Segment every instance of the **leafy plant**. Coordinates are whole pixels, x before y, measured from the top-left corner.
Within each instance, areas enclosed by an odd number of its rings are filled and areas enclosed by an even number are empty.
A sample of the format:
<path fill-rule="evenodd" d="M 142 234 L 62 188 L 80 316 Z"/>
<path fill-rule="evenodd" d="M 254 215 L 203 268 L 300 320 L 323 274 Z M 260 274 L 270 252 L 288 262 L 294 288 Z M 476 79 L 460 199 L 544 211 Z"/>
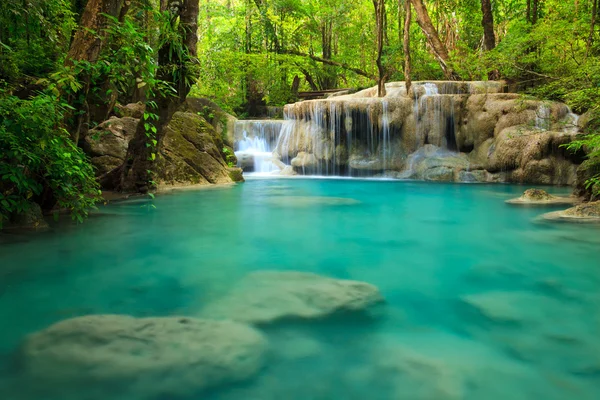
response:
<path fill-rule="evenodd" d="M 235 167 L 236 165 L 236 158 L 229 148 L 225 147 L 222 150 L 222 151 L 225 156 L 225 162 L 226 160 L 228 166 L 231 167 Z"/>
<path fill-rule="evenodd" d="M 96 202 L 101 200 L 99 186 L 95 179 L 93 168 L 83 151 L 72 142 L 62 124 L 66 104 L 60 104 L 57 97 L 49 94 L 40 94 L 29 100 L 23 100 L 0 93 L 0 172 L 0 223 L 9 219 L 12 215 L 22 213 L 28 210 L 31 202 L 41 203 L 46 208 L 68 209 L 74 220 L 82 222 Z"/>

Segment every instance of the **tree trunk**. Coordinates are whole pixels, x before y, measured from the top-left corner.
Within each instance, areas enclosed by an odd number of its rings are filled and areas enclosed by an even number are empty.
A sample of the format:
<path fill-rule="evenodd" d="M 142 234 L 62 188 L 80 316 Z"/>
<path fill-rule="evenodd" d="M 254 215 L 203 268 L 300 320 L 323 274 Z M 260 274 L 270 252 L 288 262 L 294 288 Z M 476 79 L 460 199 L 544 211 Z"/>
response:
<path fill-rule="evenodd" d="M 447 49 L 440 39 L 438 33 L 431 20 L 424 4 L 422 0 L 411 0 L 416 13 L 417 21 L 423 32 L 427 38 L 434 55 L 447 78 L 453 80 L 461 80 L 460 76 L 454 72 L 449 64 L 449 55 Z"/>
<path fill-rule="evenodd" d="M 481 0 L 481 7 L 483 16 L 482 19 L 482 25 L 484 32 L 484 37 L 483 46 L 484 50 L 488 51 L 494 49 L 496 45 L 495 41 L 494 26 L 493 19 L 492 8 L 490 0 Z"/>
<path fill-rule="evenodd" d="M 147 112 L 158 116 L 158 120 L 142 119 L 136 130 L 134 138 L 130 141 L 124 165 L 122 166 L 120 187 L 121 191 L 146 193 L 154 186 L 153 178 L 153 166 L 154 160 L 162 145 L 165 133 L 164 129 L 177 109 L 186 98 L 196 77 L 192 75 L 188 65 L 196 62 L 197 42 L 197 22 L 199 10 L 199 0 L 183 0 L 181 7 L 177 7 L 180 0 L 169 0 L 168 9 L 171 14 L 171 23 L 174 28 L 179 18 L 178 33 L 182 38 L 184 52 L 177 52 L 169 41 L 159 49 L 158 58 L 159 69 L 156 77 L 164 81 L 170 82 L 173 87 L 177 89 L 177 96 L 172 96 L 165 92 L 158 92 L 153 101 L 147 104 Z M 152 135 L 152 127 L 157 131 Z"/>
<path fill-rule="evenodd" d="M 86 5 L 80 20 L 80 23 L 72 42 L 65 61 L 65 66 L 73 66 L 75 62 L 82 61 L 94 64 L 97 60 L 103 45 L 104 33 L 108 20 L 106 16 L 111 16 L 117 18 L 121 15 L 121 11 L 124 6 L 125 0 L 89 0 Z M 76 116 L 71 129 L 71 136 L 74 142 L 77 143 L 82 132 L 86 132 L 90 121 L 90 110 L 89 97 L 91 81 L 89 74 L 83 74 L 80 78 L 84 83 L 82 91 L 84 95 L 84 99 L 82 104 L 75 104 L 85 111 Z M 77 103 L 73 98 L 68 101 Z"/>
<path fill-rule="evenodd" d="M 526 5 L 526 20 L 529 24 L 531 21 L 531 0 L 527 0 Z"/>
<path fill-rule="evenodd" d="M 533 0 L 533 6 L 532 10 L 531 23 L 535 25 L 537 21 L 538 17 L 539 0 Z"/>
<path fill-rule="evenodd" d="M 73 65 L 74 61 L 87 61 L 91 63 L 96 62 L 102 46 L 103 31 L 106 27 L 107 21 L 105 14 L 118 18 L 125 0 L 89 0 L 83 12 L 78 29 L 72 42 L 65 61 L 65 65 Z"/>
<path fill-rule="evenodd" d="M 598 0 L 592 0 L 592 7 L 591 16 L 590 31 L 586 45 L 586 56 L 588 55 L 590 50 L 593 43 L 595 28 L 596 20 L 597 16 Z"/>
<path fill-rule="evenodd" d="M 386 76 L 386 72 L 382 62 L 382 56 L 384 41 L 385 6 L 384 0 L 372 0 L 374 5 L 376 22 L 376 38 L 377 56 L 376 63 L 378 70 L 378 77 L 377 82 L 378 92 L 378 97 L 384 97 L 386 94 L 385 84 Z"/>
<path fill-rule="evenodd" d="M 404 0 L 405 15 L 404 30 L 403 44 L 404 56 L 404 67 L 405 83 L 407 95 L 409 91 L 411 86 L 411 67 L 410 44 L 410 36 L 411 14 L 411 4 L 410 0 Z"/>

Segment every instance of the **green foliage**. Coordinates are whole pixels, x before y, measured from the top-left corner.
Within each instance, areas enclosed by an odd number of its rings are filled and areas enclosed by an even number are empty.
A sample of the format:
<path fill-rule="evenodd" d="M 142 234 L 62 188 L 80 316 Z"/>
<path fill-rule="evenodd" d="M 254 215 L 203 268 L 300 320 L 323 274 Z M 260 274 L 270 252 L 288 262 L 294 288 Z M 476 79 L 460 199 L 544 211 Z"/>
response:
<path fill-rule="evenodd" d="M 59 104 L 56 96 L 41 94 L 29 100 L 22 100 L 0 92 L 0 221 L 9 219 L 12 214 L 17 214 L 27 210 L 31 201 L 53 198 L 58 209 L 68 209 L 74 219 L 81 222 L 88 212 L 100 198 L 99 186 L 95 179 L 93 168 L 82 150 L 73 143 L 62 125 L 65 104 Z"/>
<path fill-rule="evenodd" d="M 222 151 L 225 156 L 227 164 L 230 167 L 235 167 L 236 165 L 236 161 L 235 163 L 236 158 L 229 148 L 225 147 L 222 150 Z"/>

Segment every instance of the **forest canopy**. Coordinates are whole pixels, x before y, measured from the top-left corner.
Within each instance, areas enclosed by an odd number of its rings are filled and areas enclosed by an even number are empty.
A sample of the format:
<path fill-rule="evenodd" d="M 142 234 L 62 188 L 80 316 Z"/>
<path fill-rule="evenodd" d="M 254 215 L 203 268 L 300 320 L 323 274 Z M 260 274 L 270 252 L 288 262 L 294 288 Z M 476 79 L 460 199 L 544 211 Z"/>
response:
<path fill-rule="evenodd" d="M 80 145 L 87 131 L 108 118 L 119 103 L 144 102 L 147 110 L 128 151 L 127 162 L 112 177 L 112 187 L 118 190 L 146 192 L 153 187 L 152 162 L 163 141 L 162 127 L 169 121 L 174 109 L 188 94 L 209 99 L 239 117 L 255 117 L 266 113 L 269 106 L 278 106 L 298 100 L 298 92 L 346 88 L 355 89 L 377 85 L 382 96 L 386 81 L 503 79 L 518 92 L 567 103 L 575 112 L 586 115 L 589 136 L 571 146 L 586 149 L 591 160 L 598 163 L 600 146 L 597 134 L 600 97 L 600 38 L 598 0 L 565 1 L 549 0 L 221 0 L 4 0 L 0 6 L 0 223 L 38 203 L 44 210 L 67 209 L 80 220 L 99 198 L 100 186 Z"/>

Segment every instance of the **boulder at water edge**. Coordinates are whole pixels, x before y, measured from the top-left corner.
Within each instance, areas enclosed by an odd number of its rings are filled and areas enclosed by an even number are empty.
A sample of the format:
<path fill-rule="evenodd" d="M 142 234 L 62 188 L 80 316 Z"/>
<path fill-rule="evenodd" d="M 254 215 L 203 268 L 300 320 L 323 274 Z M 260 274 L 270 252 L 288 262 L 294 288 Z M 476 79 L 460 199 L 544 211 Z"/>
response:
<path fill-rule="evenodd" d="M 573 197 L 560 197 L 548 194 L 546 191 L 539 189 L 527 189 L 523 194 L 523 195 L 518 198 L 508 200 L 505 202 L 509 204 L 520 205 L 553 205 L 572 204 L 577 202 L 577 198 Z"/>
<path fill-rule="evenodd" d="M 25 377 L 38 386 L 46 388 L 49 392 L 98 393 L 98 398 L 112 398 L 108 391 L 122 395 L 129 393 L 137 399 L 152 398 L 162 395 L 169 398 L 191 394 L 210 387 L 246 379 L 257 373 L 263 362 L 266 340 L 258 331 L 246 325 L 229 321 L 213 321 L 182 317 L 156 318 L 137 318 L 119 315 L 93 315 L 64 320 L 28 337 L 20 350 Z"/>
<path fill-rule="evenodd" d="M 563 211 L 559 211 L 543 214 L 542 218 L 545 220 L 565 222 L 582 223 L 600 223 L 600 201 L 595 201 L 581 204 Z"/>
<path fill-rule="evenodd" d="M 244 278 L 224 297 L 208 305 L 200 314 L 205 317 L 229 319 L 250 323 L 271 323 L 278 320 L 287 319 L 315 319 L 327 317 L 337 312 L 363 311 L 376 304 L 383 302 L 383 298 L 377 287 L 368 283 L 358 281 L 334 279 L 310 273 L 290 271 L 260 271 L 249 274 Z"/>

